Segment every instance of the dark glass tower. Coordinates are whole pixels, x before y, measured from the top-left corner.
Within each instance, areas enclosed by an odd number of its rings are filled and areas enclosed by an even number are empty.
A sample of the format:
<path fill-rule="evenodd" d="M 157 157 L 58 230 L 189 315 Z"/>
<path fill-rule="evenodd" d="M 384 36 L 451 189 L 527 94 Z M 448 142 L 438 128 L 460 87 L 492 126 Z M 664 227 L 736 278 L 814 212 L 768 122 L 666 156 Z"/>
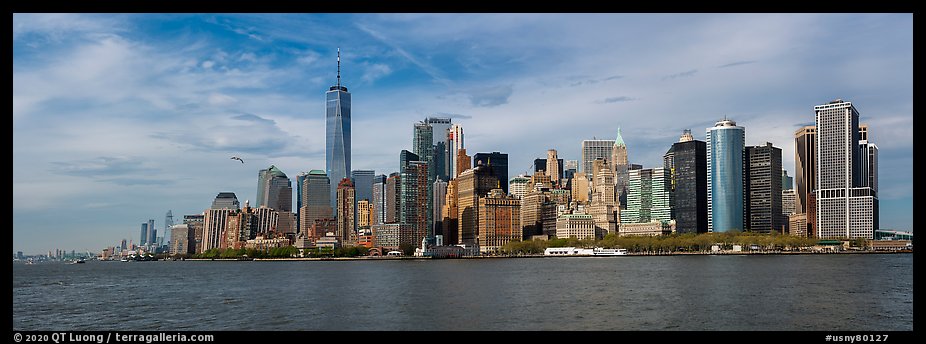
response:
<path fill-rule="evenodd" d="M 338 65 L 337 84 L 330 87 L 326 94 L 326 172 L 329 180 L 340 181 L 348 176 L 348 172 L 351 171 L 351 95 L 346 87 L 342 86 L 340 82 L 340 54 L 338 48 Z M 330 201 L 333 209 L 335 206 L 336 198 L 336 183 L 332 183 L 330 190 Z"/>
<path fill-rule="evenodd" d="M 679 233 L 704 233 L 708 232 L 707 209 L 707 177 L 706 142 L 690 139 L 690 131 L 687 141 L 681 141 L 673 144 L 665 156 L 665 168 L 670 172 L 670 200 L 672 212 L 672 218 L 676 220 L 676 228 Z"/>
<path fill-rule="evenodd" d="M 498 184 L 496 187 L 502 189 L 507 195 L 508 191 L 508 154 L 497 152 L 491 153 L 476 153 L 472 161 L 474 166 L 482 165 L 488 167 L 489 173 L 497 178 Z"/>

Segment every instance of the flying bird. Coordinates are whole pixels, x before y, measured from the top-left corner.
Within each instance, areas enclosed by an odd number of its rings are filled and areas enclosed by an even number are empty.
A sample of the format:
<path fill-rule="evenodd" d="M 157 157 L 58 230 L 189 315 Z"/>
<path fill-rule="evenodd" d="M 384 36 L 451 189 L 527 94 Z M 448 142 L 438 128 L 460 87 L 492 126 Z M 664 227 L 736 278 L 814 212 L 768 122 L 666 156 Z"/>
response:
<path fill-rule="evenodd" d="M 232 156 L 230 159 L 234 160 L 238 160 L 239 161 L 243 164 L 244 162 L 240 157 L 236 156 Z"/>

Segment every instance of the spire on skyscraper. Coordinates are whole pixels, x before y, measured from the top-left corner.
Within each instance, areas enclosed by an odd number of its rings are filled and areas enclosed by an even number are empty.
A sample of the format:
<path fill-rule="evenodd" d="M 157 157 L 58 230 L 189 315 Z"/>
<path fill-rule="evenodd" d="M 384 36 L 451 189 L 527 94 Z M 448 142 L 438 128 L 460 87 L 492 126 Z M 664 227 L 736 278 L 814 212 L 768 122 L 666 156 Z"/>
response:
<path fill-rule="evenodd" d="M 340 88 L 340 50 L 338 46 L 337 51 L 337 84 L 339 90 Z"/>
<path fill-rule="evenodd" d="M 620 127 L 618 127 L 616 140 L 615 141 L 615 145 L 626 146 L 622 138 L 621 133 Z"/>

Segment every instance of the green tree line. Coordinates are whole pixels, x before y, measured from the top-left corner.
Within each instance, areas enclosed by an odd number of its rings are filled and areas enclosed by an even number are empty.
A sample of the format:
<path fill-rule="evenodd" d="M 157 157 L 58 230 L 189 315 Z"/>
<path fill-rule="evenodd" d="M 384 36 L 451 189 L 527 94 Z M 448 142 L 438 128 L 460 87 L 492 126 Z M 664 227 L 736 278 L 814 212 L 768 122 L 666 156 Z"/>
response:
<path fill-rule="evenodd" d="M 726 232 L 728 233 L 676 234 L 661 236 L 619 236 L 615 234 L 610 234 L 599 240 L 568 238 L 558 238 L 547 240 L 520 241 L 510 242 L 503 247 L 502 251 L 508 254 L 516 255 L 521 254 L 542 254 L 547 247 L 585 247 L 624 248 L 629 252 L 650 253 L 706 252 L 711 250 L 712 245 L 718 244 L 724 250 L 730 250 L 735 245 L 741 245 L 745 251 L 754 245 L 760 250 L 770 251 L 791 250 L 798 250 L 816 245 L 820 239 L 798 237 L 789 235 L 756 233 L 750 232 Z M 855 239 L 850 242 L 855 247 L 864 248 L 867 243 L 865 239 Z"/>

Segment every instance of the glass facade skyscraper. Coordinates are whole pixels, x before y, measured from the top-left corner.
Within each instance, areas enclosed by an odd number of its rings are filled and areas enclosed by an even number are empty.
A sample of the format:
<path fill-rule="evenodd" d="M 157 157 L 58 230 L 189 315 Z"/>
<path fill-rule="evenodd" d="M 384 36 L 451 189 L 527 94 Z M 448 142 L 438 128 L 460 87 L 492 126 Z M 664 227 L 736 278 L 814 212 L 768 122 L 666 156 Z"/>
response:
<path fill-rule="evenodd" d="M 348 177 L 348 173 L 351 169 L 351 95 L 346 87 L 342 86 L 340 82 L 340 58 L 338 53 L 338 70 L 337 85 L 330 87 L 326 94 L 326 173 L 330 180 L 339 182 L 344 178 Z M 337 183 L 332 183 L 330 190 L 330 200 L 332 208 L 335 207 L 337 187 Z"/>
<path fill-rule="evenodd" d="M 744 191 L 744 175 L 743 171 L 745 142 L 745 128 L 738 126 L 731 120 L 725 119 L 716 123 L 714 127 L 706 129 L 706 147 L 708 172 L 707 176 L 708 208 L 708 230 L 714 232 L 743 231 L 745 226 Z"/>
<path fill-rule="evenodd" d="M 707 183 L 706 142 L 691 139 L 690 131 L 686 130 L 679 142 L 674 143 L 664 157 L 664 167 L 670 175 L 670 183 L 672 218 L 676 220 L 677 233 L 704 233 L 708 231 L 707 208 Z"/>

